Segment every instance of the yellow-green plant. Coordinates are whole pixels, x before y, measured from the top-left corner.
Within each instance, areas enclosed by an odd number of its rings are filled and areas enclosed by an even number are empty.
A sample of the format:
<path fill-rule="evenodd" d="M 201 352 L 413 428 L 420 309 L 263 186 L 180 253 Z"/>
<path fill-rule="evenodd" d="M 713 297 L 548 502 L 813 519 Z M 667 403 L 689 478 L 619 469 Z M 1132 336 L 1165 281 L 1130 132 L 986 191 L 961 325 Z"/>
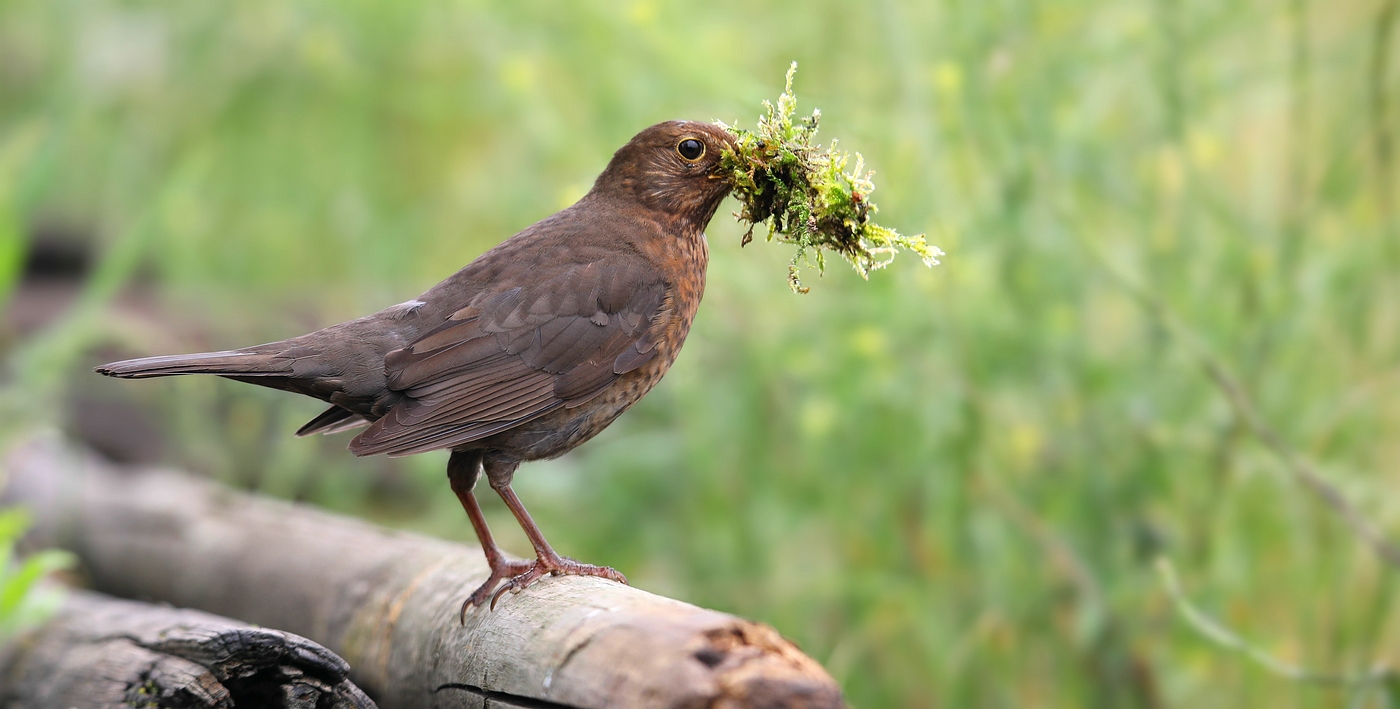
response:
<path fill-rule="evenodd" d="M 854 166 L 849 169 L 851 154 L 837 150 L 835 139 L 827 149 L 815 142 L 821 112 L 815 109 L 809 117 L 794 120 L 796 101 L 792 86 L 797 64 L 793 62 L 786 75 L 785 89 L 775 105 L 764 100 L 765 113 L 759 117 L 757 130 L 750 131 L 720 122 L 720 126 L 735 136 L 735 148 L 724 150 L 719 164 L 742 206 L 735 218 L 750 225 L 741 243 L 751 243 L 755 226 L 766 224 L 769 239 L 797 245 L 797 251 L 789 266 L 789 284 L 795 292 L 806 293 L 799 274 L 798 262 L 812 265 L 811 254 L 819 273 L 825 270 L 825 250 L 836 251 L 865 279 L 871 271 L 887 266 L 901 248 L 914 252 L 930 267 L 938 263 L 941 250 L 926 243 L 924 235 L 906 236 L 870 220 L 878 210 L 870 196 L 875 187 L 859 153 L 854 155 Z"/>
<path fill-rule="evenodd" d="M 59 550 L 43 550 L 28 555 L 21 559 L 15 557 L 15 546 L 30 525 L 31 519 L 27 512 L 19 508 L 0 509 L 0 641 L 8 638 L 47 619 L 62 601 L 62 593 L 55 587 L 42 586 L 38 583 L 54 572 L 72 567 L 75 563 L 73 556 L 67 552 Z"/>

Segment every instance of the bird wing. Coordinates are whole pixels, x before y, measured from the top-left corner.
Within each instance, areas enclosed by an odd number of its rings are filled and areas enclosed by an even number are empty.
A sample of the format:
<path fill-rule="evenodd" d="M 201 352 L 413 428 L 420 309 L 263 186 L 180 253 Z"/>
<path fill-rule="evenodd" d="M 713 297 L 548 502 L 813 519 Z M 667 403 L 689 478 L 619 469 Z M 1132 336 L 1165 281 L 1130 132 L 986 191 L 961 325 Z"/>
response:
<path fill-rule="evenodd" d="M 657 270 L 639 256 L 615 256 L 571 266 L 538 283 L 506 289 L 487 289 L 409 346 L 388 353 L 385 360 L 389 388 L 403 396 L 385 415 L 351 441 L 350 450 L 357 455 L 403 455 L 457 446 L 503 431 L 561 407 L 576 407 L 599 394 L 621 375 L 643 365 L 654 356 L 659 322 L 665 315 L 666 286 Z"/>

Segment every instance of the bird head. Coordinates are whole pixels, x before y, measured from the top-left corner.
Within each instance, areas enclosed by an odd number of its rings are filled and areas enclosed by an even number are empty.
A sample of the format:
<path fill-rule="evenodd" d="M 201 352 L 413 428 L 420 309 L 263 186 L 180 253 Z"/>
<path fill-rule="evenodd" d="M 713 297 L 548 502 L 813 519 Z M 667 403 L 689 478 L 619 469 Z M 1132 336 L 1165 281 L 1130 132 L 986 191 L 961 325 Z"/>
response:
<path fill-rule="evenodd" d="M 730 183 L 721 177 L 717 168 L 722 150 L 733 145 L 733 137 L 726 131 L 714 125 L 691 121 L 669 121 L 654 125 L 640 132 L 618 151 L 595 183 L 592 193 L 635 203 L 680 221 L 685 225 L 702 231 L 713 216 L 719 204 L 731 189 Z"/>

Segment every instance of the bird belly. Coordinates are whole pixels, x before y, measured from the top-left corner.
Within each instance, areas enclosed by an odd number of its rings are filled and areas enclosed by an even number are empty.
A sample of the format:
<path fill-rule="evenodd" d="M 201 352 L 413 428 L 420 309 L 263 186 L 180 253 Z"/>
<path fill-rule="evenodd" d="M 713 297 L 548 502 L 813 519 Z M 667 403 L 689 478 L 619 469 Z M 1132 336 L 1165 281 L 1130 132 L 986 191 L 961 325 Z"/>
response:
<path fill-rule="evenodd" d="M 561 407 L 506 431 L 469 444 L 468 448 L 498 451 L 521 461 L 547 459 L 560 456 L 595 436 L 614 421 L 655 386 L 674 358 L 674 353 L 669 357 L 658 357 L 644 366 L 619 378 L 599 395 L 574 408 Z"/>

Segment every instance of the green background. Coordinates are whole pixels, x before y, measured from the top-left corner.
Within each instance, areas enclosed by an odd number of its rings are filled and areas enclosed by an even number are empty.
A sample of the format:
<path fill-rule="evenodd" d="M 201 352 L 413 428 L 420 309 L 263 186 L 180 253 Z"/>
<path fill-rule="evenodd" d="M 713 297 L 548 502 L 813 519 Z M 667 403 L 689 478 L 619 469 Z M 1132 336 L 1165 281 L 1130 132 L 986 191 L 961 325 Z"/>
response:
<path fill-rule="evenodd" d="M 96 440 L 104 422 L 146 420 L 144 433 L 110 432 L 132 457 L 188 467 L 238 485 L 460 540 L 472 534 L 444 479 L 445 455 L 354 460 L 341 437 L 294 439 L 290 432 L 319 411 L 317 402 L 216 379 L 106 382 L 88 369 L 103 358 L 224 348 L 283 338 L 409 299 L 507 236 L 580 197 L 614 150 L 643 127 L 667 118 L 719 119 L 749 127 L 796 59 L 799 111 L 822 108 L 824 132 L 876 168 L 881 222 L 907 233 L 922 231 L 949 255 L 933 270 L 906 256 L 864 282 L 838 260 L 804 297 L 786 287 L 787 248 L 759 241 L 741 250 L 729 201 L 709 229 L 712 257 L 707 295 L 685 350 L 660 387 L 597 439 L 560 460 L 526 465 L 517 479 L 520 494 L 560 552 L 620 569 L 639 587 L 771 623 L 829 668 L 857 707 L 1382 707 L 1400 701 L 1383 682 L 1306 683 L 1267 668 L 1189 625 L 1153 562 L 1169 559 L 1198 607 L 1277 661 L 1336 677 L 1400 661 L 1394 566 L 1388 566 L 1291 472 L 1309 465 L 1380 529 L 1400 537 L 1400 245 L 1395 164 L 1400 102 L 1397 1 L 1033 0 L 830 2 L 489 2 L 0 0 L 0 281 L 9 295 L 0 413 L 8 433 L 54 424 Z M 93 250 L 93 265 L 74 293 L 54 295 L 19 275 L 29 244 L 42 236 Z M 486 513 L 511 551 L 530 548 L 494 498 Z M 17 324 L 22 305 L 55 301 L 67 306 L 38 325 Z M 1238 384 L 1260 417 L 1251 422 L 1220 384 Z"/>

